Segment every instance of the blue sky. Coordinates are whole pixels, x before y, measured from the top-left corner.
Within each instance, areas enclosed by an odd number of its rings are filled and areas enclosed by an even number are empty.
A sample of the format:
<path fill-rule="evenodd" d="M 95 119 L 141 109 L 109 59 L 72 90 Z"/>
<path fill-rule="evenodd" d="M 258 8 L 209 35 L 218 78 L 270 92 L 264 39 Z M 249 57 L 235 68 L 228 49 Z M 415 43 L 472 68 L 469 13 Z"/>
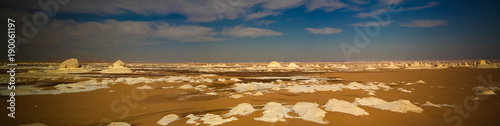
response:
<path fill-rule="evenodd" d="M 493 0 L 476 1 L 470 0 L 308 0 L 282 0 L 278 1 L 252 0 L 243 0 L 232 3 L 225 0 L 177 0 L 163 1 L 155 0 L 145 1 L 123 0 L 110 0 L 106 1 L 90 0 L 81 1 L 73 0 L 59 8 L 59 13 L 49 19 L 49 24 L 39 27 L 39 32 L 25 44 L 19 46 L 18 58 L 24 60 L 44 60 L 73 58 L 90 59 L 122 60 L 132 62 L 142 61 L 149 62 L 238 62 L 301 61 L 347 61 L 346 53 L 342 51 L 341 43 L 352 45 L 360 52 L 348 55 L 350 60 L 425 60 L 448 59 L 498 59 L 500 54 L 498 34 L 500 15 L 499 1 Z M 21 16 L 32 17 L 33 13 L 43 10 L 35 1 L 10 2 L 1 6 L 2 15 L 19 20 Z M 370 43 L 365 47 L 356 46 L 354 40 L 358 33 L 353 30 L 357 27 L 365 31 L 366 26 L 372 29 L 380 28 L 379 34 L 369 37 Z M 384 22 L 378 22 L 374 17 L 383 14 L 390 14 L 390 20 L 383 16 Z M 392 6 L 401 7 L 402 11 L 398 13 L 387 10 Z M 219 7 L 226 6 L 226 10 Z"/>

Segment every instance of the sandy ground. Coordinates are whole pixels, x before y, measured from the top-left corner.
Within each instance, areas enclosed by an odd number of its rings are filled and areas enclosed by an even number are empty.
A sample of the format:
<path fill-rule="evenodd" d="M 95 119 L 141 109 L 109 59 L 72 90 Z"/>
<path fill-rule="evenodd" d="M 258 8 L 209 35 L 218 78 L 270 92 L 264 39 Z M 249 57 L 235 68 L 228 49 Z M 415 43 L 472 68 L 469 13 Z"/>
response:
<path fill-rule="evenodd" d="M 4 116 L 0 117 L 3 123 L 9 125 L 15 125 L 35 123 L 42 123 L 53 126 L 68 125 L 104 125 L 108 122 L 126 122 L 133 125 L 148 126 L 154 126 L 158 120 L 169 114 L 179 115 L 181 119 L 173 122 L 168 125 L 187 125 L 185 116 L 189 114 L 201 115 L 206 113 L 225 114 L 233 107 L 241 103 L 249 103 L 258 107 L 272 101 L 288 105 L 293 105 L 298 102 L 315 102 L 321 105 L 326 104 L 328 100 L 334 98 L 351 102 L 356 98 L 368 97 L 367 93 L 360 90 L 347 90 L 334 92 L 328 91 L 309 93 L 291 93 L 284 90 L 269 92 L 261 96 L 246 96 L 238 99 L 230 98 L 228 94 L 214 96 L 202 95 L 198 90 L 180 89 L 162 89 L 163 86 L 180 86 L 186 83 L 174 83 L 156 82 L 148 85 L 155 88 L 150 90 L 139 90 L 135 88 L 146 84 L 126 85 L 122 84 L 110 85 L 110 88 L 78 93 L 68 93 L 56 95 L 38 95 L 16 96 L 16 119 L 7 118 L 8 109 L 0 109 Z M 462 125 L 489 126 L 500 125 L 500 103 L 500 97 L 496 95 L 490 96 L 486 99 L 474 102 L 468 98 L 475 97 L 475 93 L 472 88 L 481 84 L 477 77 L 481 76 L 486 79 L 491 73 L 493 82 L 500 82 L 500 70 L 494 69 L 449 68 L 447 69 L 425 70 L 400 70 L 376 72 L 351 72 L 315 73 L 310 76 L 333 77 L 340 77 L 345 80 L 337 82 L 347 84 L 352 81 L 363 82 L 371 82 L 398 83 L 393 88 L 403 87 L 407 89 L 414 88 L 411 93 L 405 93 L 397 90 L 383 91 L 377 91 L 375 97 L 390 101 L 405 99 L 422 104 L 428 101 L 438 104 L 447 104 L 456 105 L 456 107 L 444 107 L 440 108 L 423 106 L 424 111 L 420 114 L 411 112 L 404 114 L 363 106 L 359 106 L 370 114 L 366 116 L 355 116 L 348 114 L 336 112 L 327 112 L 324 119 L 328 121 L 328 125 L 444 125 L 453 125 L 460 119 Z M 221 125 L 323 125 L 317 123 L 300 119 L 287 118 L 285 122 L 272 123 L 254 120 L 253 118 L 263 116 L 262 111 L 258 111 L 246 116 L 236 116 L 239 120 L 226 123 Z M 415 82 L 421 79 L 427 83 L 405 86 L 400 82 Z M 232 85 L 220 83 L 205 84 L 210 87 L 225 87 Z M 468 111 L 463 105 L 474 105 L 476 102 L 478 106 L 477 110 Z M 447 111 L 452 111 L 446 118 L 451 118 L 452 122 L 447 122 L 442 115 Z M 2 95 L 1 100 L 6 101 L 9 97 Z M 187 74 L 185 73 L 167 72 L 166 74 Z M 6 108 L 8 103 L 4 102 L 0 107 Z M 218 77 L 235 77 L 222 75 Z M 297 115 L 292 113 L 288 114 Z"/>

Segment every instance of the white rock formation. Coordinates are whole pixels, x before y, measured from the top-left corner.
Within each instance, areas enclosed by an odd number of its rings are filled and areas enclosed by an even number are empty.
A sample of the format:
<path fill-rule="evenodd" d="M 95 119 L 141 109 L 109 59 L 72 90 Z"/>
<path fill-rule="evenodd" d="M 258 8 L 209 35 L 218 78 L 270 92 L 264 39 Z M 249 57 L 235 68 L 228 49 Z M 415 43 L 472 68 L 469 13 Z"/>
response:
<path fill-rule="evenodd" d="M 81 66 L 78 61 L 77 59 L 73 58 L 66 60 L 60 64 L 58 69 L 54 70 L 47 70 L 43 72 L 52 73 L 85 73 L 91 71 L 91 70 L 86 69 L 82 67 Z"/>
<path fill-rule="evenodd" d="M 125 122 L 113 122 L 107 125 L 108 126 L 131 126 L 131 125 Z"/>
<path fill-rule="evenodd" d="M 390 61 L 389 66 L 383 68 L 386 69 L 400 69 L 400 67 L 396 66 L 395 65 L 392 61 L 391 63 Z"/>
<path fill-rule="evenodd" d="M 212 126 L 217 125 L 218 125 L 228 122 L 236 120 L 239 120 L 235 117 L 233 117 L 226 119 L 224 119 L 218 115 L 208 113 L 206 114 L 201 118 L 200 117 L 200 121 L 203 121 L 203 124 L 207 124 Z"/>
<path fill-rule="evenodd" d="M 296 64 L 292 62 L 286 67 L 289 68 L 299 68 L 301 67 Z"/>
<path fill-rule="evenodd" d="M 241 115 L 245 116 L 250 114 L 256 111 L 251 104 L 247 103 L 241 103 L 239 104 L 235 107 L 230 110 L 229 113 L 225 114 L 224 116 L 229 117 L 227 116 Z"/>
<path fill-rule="evenodd" d="M 341 67 L 337 67 L 337 69 L 349 69 L 349 67 L 348 67 L 343 64 Z"/>
<path fill-rule="evenodd" d="M 309 102 L 297 102 L 293 107 L 293 111 L 297 113 L 300 117 L 301 118 L 308 121 L 311 121 L 322 124 L 326 124 L 329 122 L 322 119 L 324 118 L 326 112 L 316 106 L 318 106 L 318 104 Z"/>
<path fill-rule="evenodd" d="M 102 70 L 101 73 L 132 73 L 133 71 L 126 67 L 125 68 L 125 63 L 120 60 L 116 61 L 114 64 L 113 62 L 113 66 L 110 66 L 110 68 L 106 70 Z"/>
<path fill-rule="evenodd" d="M 177 88 L 182 89 L 191 89 L 195 88 L 191 85 L 189 84 L 185 84 Z"/>
<path fill-rule="evenodd" d="M 364 98 L 356 98 L 354 102 L 354 104 L 368 106 L 376 108 L 383 110 L 389 110 L 395 112 L 403 113 L 407 113 L 409 111 L 417 113 L 419 113 L 423 112 L 423 109 L 413 104 L 408 100 L 404 100 L 402 99 L 397 101 L 389 102 L 386 101 L 378 98 L 372 97 L 366 97 Z"/>
<path fill-rule="evenodd" d="M 364 69 L 367 70 L 376 70 L 376 68 L 375 68 L 371 65 L 367 65 L 369 66 Z"/>
<path fill-rule="evenodd" d="M 346 101 L 334 99 L 330 99 L 327 104 L 324 105 L 326 111 L 339 112 L 350 114 L 357 116 L 362 115 L 369 115 L 369 113 L 364 110 L 360 108 L 356 105 L 352 103 Z"/>
<path fill-rule="evenodd" d="M 279 103 L 273 102 L 268 102 L 264 107 L 263 109 L 266 110 L 262 113 L 264 114 L 263 116 L 258 118 L 253 118 L 256 120 L 258 120 L 268 122 L 275 122 L 279 121 L 283 122 L 287 120 L 283 119 L 286 117 L 287 118 L 292 117 L 287 114 L 289 112 L 291 112 L 291 109 L 287 107 L 285 107 Z"/>
<path fill-rule="evenodd" d="M 157 120 L 157 124 L 165 126 L 166 125 L 167 125 L 172 122 L 180 119 L 177 115 L 173 114 L 170 114 L 164 117 L 158 121 Z"/>
<path fill-rule="evenodd" d="M 274 68 L 281 68 L 282 67 L 281 64 L 276 61 L 274 61 L 270 62 L 267 66 L 267 67 Z"/>

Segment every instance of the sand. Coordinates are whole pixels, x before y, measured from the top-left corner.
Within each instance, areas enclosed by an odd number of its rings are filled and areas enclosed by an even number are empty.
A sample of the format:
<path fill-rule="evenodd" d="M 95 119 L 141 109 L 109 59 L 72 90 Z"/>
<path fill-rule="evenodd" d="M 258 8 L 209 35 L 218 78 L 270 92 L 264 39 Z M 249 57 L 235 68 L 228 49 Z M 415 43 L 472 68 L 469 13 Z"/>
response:
<path fill-rule="evenodd" d="M 142 126 L 157 125 L 160 119 L 162 124 L 175 125 L 193 125 L 197 123 L 201 125 L 353 125 L 452 125 L 456 122 L 447 122 L 442 118 L 446 111 L 452 110 L 448 117 L 462 118 L 462 125 L 500 125 L 499 116 L 500 108 L 498 95 L 477 95 L 474 87 L 480 86 L 481 82 L 478 77 L 487 78 L 488 74 L 493 74 L 492 81 L 499 82 L 500 71 L 496 69 L 448 68 L 444 69 L 419 69 L 415 70 L 401 69 L 363 72 L 271 73 L 204 73 L 168 70 L 155 73 L 147 72 L 139 74 L 113 75 L 88 74 L 80 79 L 61 77 L 39 81 L 47 84 L 39 84 L 35 87 L 45 90 L 58 90 L 55 85 L 66 84 L 58 87 L 76 87 L 81 86 L 85 89 L 89 85 L 67 85 L 95 79 L 102 86 L 107 88 L 90 88 L 93 90 L 75 91 L 68 91 L 58 94 L 26 95 L 20 95 L 16 97 L 16 120 L 9 121 L 7 125 L 17 125 L 39 123 L 47 125 L 107 125 L 113 122 L 124 122 L 129 124 Z M 373 103 L 383 103 L 384 105 L 371 104 L 355 105 L 356 98 L 361 98 L 372 97 L 384 100 Z M 324 80 L 298 79 L 294 81 L 285 77 L 300 76 L 334 78 L 342 78 L 342 80 Z M 480 97 L 478 101 L 479 107 L 472 112 L 464 108 L 464 104 L 474 105 L 472 101 L 466 102 L 469 97 Z M 466 118 L 452 111 L 460 105 L 462 110 L 471 114 Z M 278 83 L 275 78 L 267 79 L 249 79 L 258 77 L 281 77 L 282 81 Z M 35 85 L 37 81 L 26 81 L 18 85 Z M 113 82 L 102 85 L 104 78 L 112 78 Z M 224 77 L 226 82 L 215 81 L 211 82 L 206 80 L 217 80 Z M 179 118 L 170 117 L 163 119 L 171 113 Z M 1 100 L 5 101 L 10 97 L 2 96 Z M 2 113 L 7 113 L 8 109 L 1 109 Z M 216 74 L 211 76 L 202 76 L 202 74 Z M 407 90 L 412 92 L 402 92 L 399 88 Z M 243 96 L 236 99 L 233 95 L 239 95 Z M 1 120 L 7 120 L 7 116 L 3 116 Z M 371 92 L 377 95 L 367 95 Z M 7 104 L 0 105 L 5 108 Z M 477 88 L 482 90 L 487 88 Z"/>

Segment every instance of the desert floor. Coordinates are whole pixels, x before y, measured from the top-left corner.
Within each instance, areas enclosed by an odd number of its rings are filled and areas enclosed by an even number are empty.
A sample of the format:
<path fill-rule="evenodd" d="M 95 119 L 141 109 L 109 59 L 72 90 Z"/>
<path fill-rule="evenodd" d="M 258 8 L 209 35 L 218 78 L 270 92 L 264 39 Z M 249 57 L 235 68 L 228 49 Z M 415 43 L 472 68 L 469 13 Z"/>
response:
<path fill-rule="evenodd" d="M 129 85 L 119 83 L 111 85 L 107 88 L 84 92 L 41 95 L 26 95 L 16 96 L 16 119 L 7 118 L 7 114 L 1 117 L 2 123 L 7 120 L 8 125 L 17 125 L 35 123 L 43 123 L 49 125 L 105 125 L 111 122 L 126 122 L 133 125 L 148 126 L 158 125 L 156 122 L 168 114 L 177 114 L 181 119 L 174 121 L 168 125 L 191 125 L 186 123 L 188 114 L 201 115 L 208 113 L 224 115 L 233 107 L 241 103 L 249 103 L 257 109 L 262 108 L 267 102 L 276 102 L 286 105 L 293 105 L 299 102 L 313 102 L 319 104 L 319 108 L 323 109 L 322 105 L 326 104 L 328 100 L 333 98 L 353 102 L 355 98 L 374 97 L 389 101 L 404 99 L 408 100 L 425 110 L 421 113 L 408 112 L 401 113 L 384 110 L 366 106 L 358 106 L 366 111 L 369 115 L 356 116 L 344 113 L 328 111 L 323 119 L 329 124 L 322 124 L 297 118 L 288 118 L 283 122 L 268 122 L 253 120 L 263 115 L 262 109 L 245 116 L 235 116 L 238 120 L 225 123 L 220 125 L 351 125 L 454 125 L 460 120 L 461 125 L 489 126 L 500 125 L 500 99 L 499 95 L 479 96 L 481 100 L 471 100 L 477 96 L 473 88 L 482 84 L 479 78 L 484 78 L 488 83 L 500 82 L 500 69 L 490 69 L 448 68 L 446 69 L 424 70 L 396 70 L 365 72 L 344 72 L 312 73 L 292 72 L 288 73 L 278 72 L 247 73 L 239 72 L 211 73 L 218 75 L 206 78 L 239 78 L 243 82 L 235 82 L 191 83 L 187 82 L 179 83 L 158 82 L 148 83 L 140 83 Z M 378 90 L 374 96 L 367 95 L 366 91 L 345 89 L 341 91 L 318 91 L 311 93 L 294 93 L 283 89 L 278 91 L 270 90 L 264 92 L 262 96 L 244 95 L 240 98 L 234 98 L 230 97 L 235 90 L 225 90 L 215 95 L 206 95 L 203 91 L 191 89 L 179 89 L 178 87 L 185 84 L 197 85 L 204 84 L 215 89 L 222 89 L 229 88 L 235 83 L 258 82 L 267 82 L 276 81 L 276 79 L 252 79 L 251 77 L 264 77 L 308 76 L 332 78 L 342 78 L 342 80 L 328 80 L 328 83 L 335 83 L 348 84 L 354 81 L 364 84 L 366 82 L 382 82 L 391 86 L 392 90 L 386 91 Z M 104 74 L 102 78 L 133 77 L 155 78 L 164 76 L 191 75 L 196 76 L 203 73 L 173 70 L 156 72 L 152 74 Z M 49 88 L 57 84 L 76 82 L 71 79 L 45 80 L 46 85 L 39 86 Z M 427 101 L 437 104 L 455 105 L 455 107 L 444 106 L 440 108 L 431 106 L 420 106 Z M 8 113 L 7 103 L 1 103 L 1 113 Z M 404 85 L 409 82 L 415 82 L 423 79 L 425 84 Z M 144 84 L 154 88 L 152 89 L 136 89 Z M 411 93 L 401 92 L 398 88 L 409 89 Z M 1 101 L 6 101 L 9 96 L 0 96 Z M 19 83 L 17 85 L 28 85 L 35 82 Z M 290 112 L 290 116 L 299 116 L 295 113 Z M 285 82 L 292 80 L 281 79 Z M 451 112 L 445 117 L 447 111 Z M 490 74 L 492 79 L 487 79 Z M 161 88 L 173 86 L 173 88 Z"/>

